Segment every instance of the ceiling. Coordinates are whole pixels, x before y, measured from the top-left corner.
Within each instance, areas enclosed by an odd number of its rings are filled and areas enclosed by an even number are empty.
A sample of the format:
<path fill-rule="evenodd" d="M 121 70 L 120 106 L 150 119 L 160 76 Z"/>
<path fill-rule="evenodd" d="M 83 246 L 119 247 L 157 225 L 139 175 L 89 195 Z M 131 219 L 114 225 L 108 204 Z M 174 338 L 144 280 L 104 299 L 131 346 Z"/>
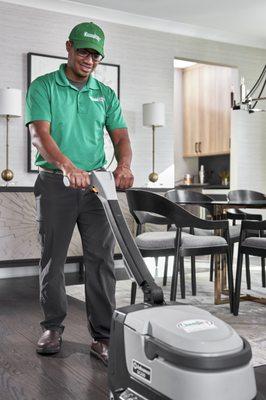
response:
<path fill-rule="evenodd" d="M 216 35 L 220 34 L 222 40 L 223 32 L 226 39 L 231 34 L 231 42 L 234 43 L 234 36 L 238 37 L 242 36 L 244 41 L 252 40 L 255 46 L 257 41 L 259 47 L 266 47 L 266 24 L 265 20 L 266 12 L 266 0 L 171 0 L 76 0 L 72 0 L 72 2 L 102 7 L 137 15 L 175 22 L 188 25 L 203 31 L 209 31 L 209 35 Z"/>
<path fill-rule="evenodd" d="M 265 20 L 266 10 L 266 0 L 4 0 L 7 2 L 32 7 L 82 16 L 87 19 L 94 19 L 108 21 L 126 25 L 167 32 L 230 43 L 262 48 L 266 49 L 266 24 Z"/>

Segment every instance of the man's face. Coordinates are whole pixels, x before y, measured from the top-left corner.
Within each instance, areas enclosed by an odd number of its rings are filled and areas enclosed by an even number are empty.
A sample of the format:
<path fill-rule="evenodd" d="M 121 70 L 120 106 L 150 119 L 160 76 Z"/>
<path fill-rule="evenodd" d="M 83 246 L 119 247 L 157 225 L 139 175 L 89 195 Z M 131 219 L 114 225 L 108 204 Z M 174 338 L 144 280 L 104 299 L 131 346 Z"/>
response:
<path fill-rule="evenodd" d="M 101 60 L 101 56 L 93 49 L 75 49 L 71 41 L 66 41 L 66 47 L 68 54 L 68 65 L 71 69 L 77 76 L 85 78 L 89 76 L 95 69 L 98 64 Z"/>

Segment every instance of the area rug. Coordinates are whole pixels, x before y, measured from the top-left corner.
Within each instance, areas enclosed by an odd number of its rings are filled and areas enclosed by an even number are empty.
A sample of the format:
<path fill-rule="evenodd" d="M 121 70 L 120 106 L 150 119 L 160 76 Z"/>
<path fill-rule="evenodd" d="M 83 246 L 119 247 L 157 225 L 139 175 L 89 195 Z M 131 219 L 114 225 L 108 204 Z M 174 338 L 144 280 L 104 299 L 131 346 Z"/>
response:
<path fill-rule="evenodd" d="M 180 299 L 180 293 L 177 294 L 177 301 L 182 303 L 194 305 L 210 312 L 230 325 L 242 336 L 250 342 L 252 348 L 253 356 L 252 364 L 257 366 L 266 364 L 266 306 L 258 303 L 250 302 L 241 302 L 240 307 L 239 315 L 236 317 L 229 313 L 229 304 L 214 305 L 214 292 L 213 283 L 209 281 L 209 263 L 204 260 L 197 260 L 197 296 L 191 296 L 190 264 L 187 260 L 185 264 L 186 274 L 186 299 Z M 243 280 L 242 289 L 243 292 L 255 295 L 261 297 L 266 297 L 266 289 L 261 287 L 260 268 L 258 265 L 251 266 L 251 275 L 252 291 L 246 291 L 245 279 Z M 130 304 L 131 280 L 123 280 L 117 282 L 116 291 L 116 297 L 117 307 L 125 306 Z M 157 283 L 162 286 L 163 260 L 159 260 L 159 266 L 155 266 L 153 260 L 148 260 L 146 262 Z M 72 286 L 68 286 L 66 290 L 68 295 L 83 301 L 85 300 L 84 291 L 84 285 L 76 285 Z M 169 276 L 167 286 L 163 287 L 166 300 L 169 300 L 170 286 L 170 282 L 171 278 Z M 142 302 L 143 298 L 142 291 L 138 289 L 136 302 Z M 171 268 L 168 273 L 171 274 Z"/>

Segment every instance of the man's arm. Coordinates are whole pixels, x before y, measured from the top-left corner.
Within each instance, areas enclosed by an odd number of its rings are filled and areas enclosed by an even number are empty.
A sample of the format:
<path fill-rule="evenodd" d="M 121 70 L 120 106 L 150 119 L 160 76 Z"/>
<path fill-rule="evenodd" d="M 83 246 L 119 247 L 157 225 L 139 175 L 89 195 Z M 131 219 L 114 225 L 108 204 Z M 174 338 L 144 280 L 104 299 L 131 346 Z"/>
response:
<path fill-rule="evenodd" d="M 133 185 L 134 178 L 130 168 L 132 156 L 132 152 L 129 138 L 127 128 L 121 128 L 119 129 L 115 129 L 111 132 L 109 132 L 112 141 L 114 146 L 115 156 L 118 164 L 113 174 L 115 179 L 116 187 L 120 189 L 127 189 Z"/>
<path fill-rule="evenodd" d="M 70 186 L 74 188 L 86 188 L 90 182 L 88 173 L 78 168 L 72 163 L 70 159 L 65 156 L 60 150 L 56 143 L 53 139 L 50 134 L 50 123 L 46 121 L 34 121 L 29 124 L 29 128 L 32 140 L 32 144 L 34 145 L 45 160 L 52 164 L 58 169 L 62 170 L 63 174 L 68 177 L 70 182 Z"/>

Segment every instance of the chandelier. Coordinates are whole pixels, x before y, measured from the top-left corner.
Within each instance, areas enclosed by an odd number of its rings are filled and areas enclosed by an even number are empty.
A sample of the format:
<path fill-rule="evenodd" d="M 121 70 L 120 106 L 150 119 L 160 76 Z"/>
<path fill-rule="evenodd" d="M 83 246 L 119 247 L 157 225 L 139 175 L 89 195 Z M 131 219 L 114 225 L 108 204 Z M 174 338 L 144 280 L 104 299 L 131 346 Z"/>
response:
<path fill-rule="evenodd" d="M 250 113 L 259 112 L 266 112 L 266 107 L 262 108 L 262 101 L 266 100 L 265 95 L 263 98 L 263 94 L 266 84 L 266 65 L 265 65 L 259 77 L 255 83 L 251 90 L 247 91 L 245 86 L 245 82 L 243 77 L 241 78 L 240 89 L 240 99 L 238 103 L 234 100 L 234 93 L 235 92 L 231 91 L 231 108 L 234 110 L 244 110 Z"/>

